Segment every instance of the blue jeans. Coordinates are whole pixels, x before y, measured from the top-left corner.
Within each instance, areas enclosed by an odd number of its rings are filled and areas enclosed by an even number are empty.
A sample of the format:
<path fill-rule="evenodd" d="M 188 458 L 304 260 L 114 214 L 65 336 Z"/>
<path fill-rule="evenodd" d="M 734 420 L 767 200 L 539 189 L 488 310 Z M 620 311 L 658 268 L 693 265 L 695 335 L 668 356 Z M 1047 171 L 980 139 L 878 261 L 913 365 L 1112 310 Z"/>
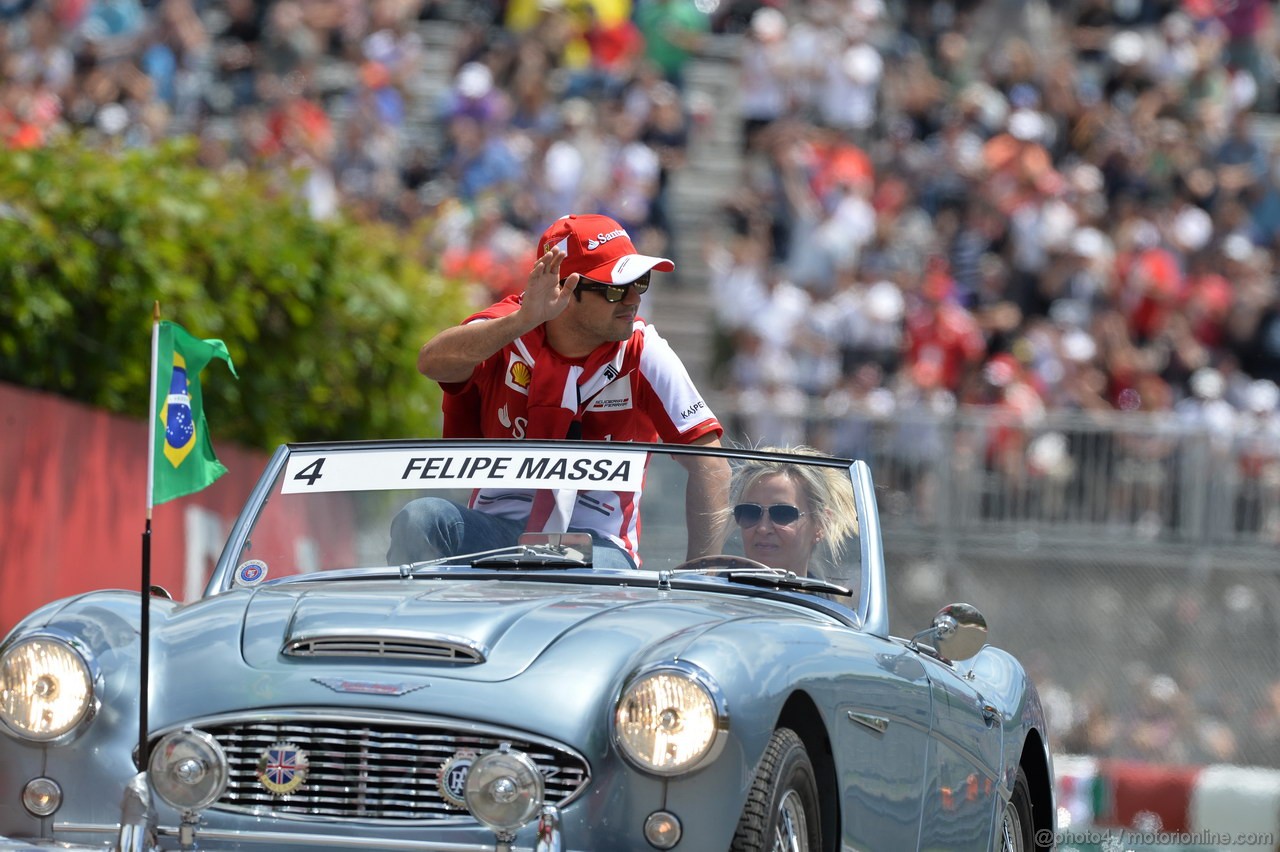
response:
<path fill-rule="evenodd" d="M 391 525 L 391 540 L 387 558 L 388 564 L 396 565 L 492 550 L 517 545 L 519 536 L 525 532 L 524 522 L 496 516 L 461 506 L 452 501 L 436 497 L 429 497 L 410 501 L 394 518 Z M 613 542 L 593 533 L 592 563 L 594 567 L 631 569 L 635 567 L 627 553 Z M 591 531 L 570 528 L 570 531 L 587 532 Z"/>

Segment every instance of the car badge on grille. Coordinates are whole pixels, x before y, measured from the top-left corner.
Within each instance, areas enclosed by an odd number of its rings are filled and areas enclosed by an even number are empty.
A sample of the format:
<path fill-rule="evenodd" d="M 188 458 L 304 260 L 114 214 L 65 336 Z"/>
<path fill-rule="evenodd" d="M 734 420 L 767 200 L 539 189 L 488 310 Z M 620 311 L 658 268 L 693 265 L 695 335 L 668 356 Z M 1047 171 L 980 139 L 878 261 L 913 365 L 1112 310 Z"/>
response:
<path fill-rule="evenodd" d="M 276 795 L 283 796 L 294 792 L 305 782 L 309 769 L 309 759 L 307 753 L 295 744 L 287 742 L 277 742 L 266 749 L 259 758 L 257 776 L 262 785 L 269 791 Z"/>
<path fill-rule="evenodd" d="M 459 749 L 441 767 L 437 775 L 438 789 L 447 805 L 457 808 L 465 808 L 465 786 L 469 771 L 477 756 L 475 751 L 468 749 Z"/>

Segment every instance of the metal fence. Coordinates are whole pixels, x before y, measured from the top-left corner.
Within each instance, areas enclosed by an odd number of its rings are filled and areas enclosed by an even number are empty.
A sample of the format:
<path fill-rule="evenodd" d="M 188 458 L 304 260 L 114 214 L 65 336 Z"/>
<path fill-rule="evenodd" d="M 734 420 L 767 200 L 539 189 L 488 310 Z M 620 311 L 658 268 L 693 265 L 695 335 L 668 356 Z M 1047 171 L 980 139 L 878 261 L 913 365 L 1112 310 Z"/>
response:
<path fill-rule="evenodd" d="M 802 441 L 838 455 L 866 459 L 875 473 L 883 522 L 898 539 L 970 556 L 1071 550 L 1077 558 L 1163 565 L 1173 558 L 1202 567 L 1270 567 L 1280 538 L 1280 432 L 1272 421 L 1242 419 L 1229 430 L 1144 414 L 1051 414 L 1029 423 L 1014 415 L 986 409 L 960 410 L 941 415 L 925 411 L 882 413 L 855 410 L 836 418 L 802 411 L 779 429 L 776 416 L 769 434 L 753 433 L 754 416 L 730 409 L 726 420 L 730 438 L 747 444 Z"/>
<path fill-rule="evenodd" d="M 1032 670 L 1045 700 L 1058 750 L 1169 762 L 1234 762 L 1280 767 L 1280 437 L 1270 419 L 1239 419 L 1228 428 L 1144 415 L 1052 414 L 1032 422 L 988 410 L 874 412 L 854 410 L 835 417 L 800 411 L 788 420 L 772 410 L 767 430 L 755 414 L 719 406 L 730 440 L 752 445 L 802 441 L 839 455 L 866 459 L 872 466 L 889 562 L 894 634 L 905 635 L 926 625 L 940 604 L 968 600 L 987 614 L 993 642 L 1012 651 Z"/>

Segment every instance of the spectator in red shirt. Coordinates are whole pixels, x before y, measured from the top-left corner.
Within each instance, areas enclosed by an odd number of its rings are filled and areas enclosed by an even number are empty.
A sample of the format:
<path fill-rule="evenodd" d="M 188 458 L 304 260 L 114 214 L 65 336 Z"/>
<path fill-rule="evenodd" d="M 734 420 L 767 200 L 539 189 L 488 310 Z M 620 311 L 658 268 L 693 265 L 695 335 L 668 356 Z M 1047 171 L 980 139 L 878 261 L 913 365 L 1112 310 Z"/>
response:
<path fill-rule="evenodd" d="M 935 256 L 929 262 L 916 307 L 907 314 L 905 325 L 906 363 L 909 369 L 920 363 L 935 365 L 940 371 L 940 384 L 953 392 L 959 388 L 967 370 L 978 365 L 986 354 L 987 344 L 981 329 L 973 315 L 968 310 L 948 299 L 954 283 L 946 267 L 945 259 Z"/>
<path fill-rule="evenodd" d="M 589 51 L 589 65 L 573 75 L 566 97 L 581 96 L 617 97 L 632 78 L 636 63 L 644 53 L 644 39 L 635 23 L 627 17 L 614 21 L 603 21 L 593 3 L 587 2 L 579 6 L 581 36 Z"/>

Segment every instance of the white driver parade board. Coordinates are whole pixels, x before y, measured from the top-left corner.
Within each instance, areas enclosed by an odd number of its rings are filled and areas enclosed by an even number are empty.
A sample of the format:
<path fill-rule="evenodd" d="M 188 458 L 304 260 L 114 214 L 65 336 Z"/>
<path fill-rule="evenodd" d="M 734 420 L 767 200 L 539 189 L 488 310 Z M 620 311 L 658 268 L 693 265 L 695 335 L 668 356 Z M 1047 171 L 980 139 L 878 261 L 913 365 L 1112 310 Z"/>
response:
<path fill-rule="evenodd" d="M 645 457 L 638 453 L 548 449 L 494 449 L 411 448 L 342 452 L 294 452 L 288 459 L 280 493 L 334 492 L 380 490 L 506 487 L 520 489 L 563 488 L 625 492 L 642 491 Z"/>

